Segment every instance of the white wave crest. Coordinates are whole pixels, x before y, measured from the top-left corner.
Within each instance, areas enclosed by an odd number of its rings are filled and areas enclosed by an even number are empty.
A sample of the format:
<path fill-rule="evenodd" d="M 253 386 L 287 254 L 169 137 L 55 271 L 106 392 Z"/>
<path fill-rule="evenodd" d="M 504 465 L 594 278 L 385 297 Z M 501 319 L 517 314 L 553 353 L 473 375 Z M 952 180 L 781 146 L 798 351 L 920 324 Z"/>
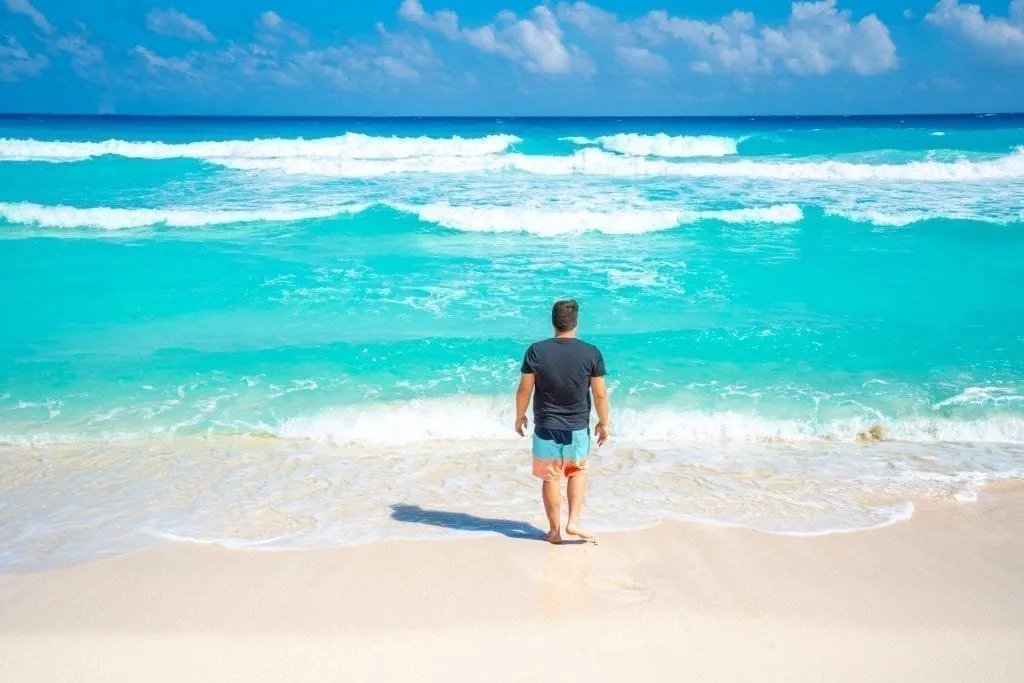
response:
<path fill-rule="evenodd" d="M 314 209 L 274 208 L 244 211 L 238 210 L 206 210 L 163 208 L 159 209 L 95 208 L 79 208 L 67 206 L 48 206 L 29 203 L 0 203 L 0 220 L 12 224 L 64 229 L 81 228 L 93 228 L 113 230 L 160 226 L 190 228 L 237 223 L 272 222 L 287 222 L 325 218 L 348 213 L 356 213 L 366 208 L 366 204 Z"/>
<path fill-rule="evenodd" d="M 597 144 L 606 150 L 632 156 L 652 156 L 674 158 L 697 157 L 722 157 L 737 154 L 738 140 L 732 138 L 716 136 L 673 136 L 662 133 L 651 135 L 631 133 L 622 133 L 590 139 L 583 137 L 570 137 L 561 139 L 578 145 Z"/>
<path fill-rule="evenodd" d="M 539 208 L 528 206 L 454 206 L 444 203 L 420 205 L 394 203 L 383 205 L 450 229 L 472 232 L 528 232 L 540 235 L 572 234 L 593 231 L 614 234 L 635 234 L 668 229 L 684 224 L 713 220 L 730 223 L 796 223 L 804 216 L 798 205 L 788 205 L 722 210 L 651 210 L 642 208 L 604 211 L 571 208 Z M 114 230 L 160 226 L 190 228 L 238 223 L 287 222 L 328 218 L 359 213 L 374 205 L 368 203 L 306 209 L 286 206 L 247 210 L 235 210 L 167 208 L 80 208 L 60 205 L 50 206 L 28 203 L 0 203 L 0 223 L 60 229 L 89 228 Z"/>
<path fill-rule="evenodd" d="M 769 418 L 746 413 L 682 411 L 665 408 L 651 408 L 644 410 L 621 409 L 615 422 L 615 439 L 624 443 L 786 443 L 829 442 L 850 443 L 882 437 L 886 440 L 917 443 L 982 442 L 1024 444 L 1024 418 L 1000 416 L 971 421 L 942 418 L 915 417 L 878 423 L 855 418 L 825 422 Z M 513 441 L 516 437 L 510 433 L 511 408 L 499 399 L 484 397 L 462 397 L 379 404 L 287 420 L 274 430 L 277 436 L 335 443 L 385 445 L 416 443 L 433 440 L 448 441 L 482 440 L 489 441 Z"/>
<path fill-rule="evenodd" d="M 932 220 L 960 220 L 985 223 L 1000 224 L 1014 223 L 1024 220 L 1024 211 L 1017 215 L 983 215 L 975 212 L 946 209 L 939 209 L 928 211 L 883 211 L 872 209 L 859 210 L 832 208 L 825 208 L 826 215 L 844 218 L 853 222 L 870 224 L 886 227 L 903 227 L 916 223 Z"/>
<path fill-rule="evenodd" d="M 963 182 L 1006 180 L 1024 178 L 1024 147 L 1011 154 L 989 160 L 948 162 L 920 161 L 897 164 L 873 164 L 831 161 L 761 161 L 745 160 L 710 162 L 678 162 L 620 155 L 597 149 L 582 149 L 569 156 L 527 155 L 516 153 L 463 157 L 443 156 L 386 160 L 345 160 L 293 157 L 277 159 L 234 159 L 212 160 L 233 169 L 333 177 L 373 177 L 404 173 L 457 174 L 516 171 L 535 175 L 554 176 L 584 175 L 618 177 L 693 177 L 842 182 L 878 181 Z"/>
<path fill-rule="evenodd" d="M 261 139 L 170 143 L 155 141 L 129 141 L 113 139 L 100 142 L 45 141 L 32 139 L 0 139 L 0 161 L 42 161 L 55 162 L 78 161 L 98 156 L 111 155 L 129 158 L 162 160 L 180 158 L 207 160 L 281 159 L 294 158 L 310 160 L 321 159 L 370 159 L 381 160 L 439 156 L 458 158 L 499 154 L 521 140 L 512 135 L 491 135 L 479 138 L 379 137 L 355 133 L 347 133 L 337 137 L 314 139 Z"/>
<path fill-rule="evenodd" d="M 985 386 L 987 387 L 969 387 L 960 393 L 933 405 L 933 410 L 960 405 L 970 405 L 987 406 L 1005 404 L 1024 401 L 1024 397 L 1017 388 L 1013 387 Z"/>
<path fill-rule="evenodd" d="M 804 217 L 799 206 L 789 204 L 764 207 L 723 210 L 658 210 L 626 209 L 614 211 L 597 211 L 582 209 L 536 208 L 517 206 L 484 207 L 468 206 L 454 206 L 443 203 L 421 205 L 395 205 L 397 209 L 416 214 L 421 220 L 437 224 L 450 229 L 473 232 L 527 232 L 544 236 L 590 232 L 600 232 L 610 234 L 637 234 L 669 229 L 680 225 L 706 221 L 718 221 L 730 223 L 797 223 Z"/>

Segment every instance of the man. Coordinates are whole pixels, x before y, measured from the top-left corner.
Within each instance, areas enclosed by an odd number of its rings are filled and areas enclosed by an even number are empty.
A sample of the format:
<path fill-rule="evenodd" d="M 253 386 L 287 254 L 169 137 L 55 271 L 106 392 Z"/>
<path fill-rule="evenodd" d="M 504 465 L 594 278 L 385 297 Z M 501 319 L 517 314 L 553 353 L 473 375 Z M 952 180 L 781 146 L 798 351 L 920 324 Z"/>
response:
<path fill-rule="evenodd" d="M 526 414 L 532 393 L 534 411 L 533 474 L 542 479 L 542 497 L 549 524 L 545 540 L 555 544 L 561 543 L 561 476 L 566 476 L 569 512 L 566 534 L 593 541 L 593 536 L 580 527 L 580 514 L 587 481 L 587 461 L 590 448 L 589 426 L 592 394 L 598 417 L 595 433 L 598 446 L 602 445 L 608 440 L 610 405 L 604 377 L 606 373 L 603 356 L 597 348 L 577 338 L 579 306 L 575 300 L 563 300 L 554 304 L 551 317 L 556 336 L 530 346 L 524 357 L 516 400 L 516 432 L 523 437 L 528 423 Z"/>

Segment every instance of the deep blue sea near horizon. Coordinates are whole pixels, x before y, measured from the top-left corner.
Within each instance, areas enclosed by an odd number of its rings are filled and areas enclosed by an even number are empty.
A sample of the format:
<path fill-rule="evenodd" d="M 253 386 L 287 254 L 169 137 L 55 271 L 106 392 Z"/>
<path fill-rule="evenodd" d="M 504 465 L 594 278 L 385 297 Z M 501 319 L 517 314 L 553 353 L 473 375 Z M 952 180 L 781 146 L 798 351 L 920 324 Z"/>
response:
<path fill-rule="evenodd" d="M 581 335 L 604 349 L 612 390 L 615 442 L 596 453 L 588 514 L 597 529 L 630 528 L 668 518 L 741 525 L 776 533 L 823 533 L 882 525 L 912 515 L 914 499 L 951 498 L 968 505 L 985 486 L 1024 475 L 1024 116 L 680 119 L 204 119 L 0 116 L 0 526 L 9 540 L 0 549 L 0 571 L 48 566 L 180 540 L 253 547 L 299 547 L 488 530 L 487 518 L 542 520 L 526 447 L 512 432 L 512 397 L 524 346 L 547 333 L 551 302 L 570 295 L 582 305 Z M 394 520 L 394 504 L 477 515 L 479 523 L 451 530 Z"/>

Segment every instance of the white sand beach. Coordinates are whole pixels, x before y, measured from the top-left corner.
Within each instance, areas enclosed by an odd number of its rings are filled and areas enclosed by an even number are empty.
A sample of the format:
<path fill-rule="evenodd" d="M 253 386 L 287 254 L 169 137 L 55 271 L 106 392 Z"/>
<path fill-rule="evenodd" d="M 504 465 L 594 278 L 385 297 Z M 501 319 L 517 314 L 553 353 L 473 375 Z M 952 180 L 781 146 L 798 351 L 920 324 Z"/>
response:
<path fill-rule="evenodd" d="M 53 571 L 0 577 L 0 679 L 7 681 L 376 681 L 457 680 L 518 681 L 541 677 L 601 681 L 1020 681 L 1024 670 L 1024 499 L 1019 490 L 983 492 L 979 503 L 920 503 L 912 520 L 869 531 L 814 537 L 785 537 L 739 529 L 668 522 L 646 530 L 601 535 L 599 544 L 553 546 L 534 540 L 501 537 L 382 543 L 323 550 L 247 551 L 181 545 L 98 560 Z"/>

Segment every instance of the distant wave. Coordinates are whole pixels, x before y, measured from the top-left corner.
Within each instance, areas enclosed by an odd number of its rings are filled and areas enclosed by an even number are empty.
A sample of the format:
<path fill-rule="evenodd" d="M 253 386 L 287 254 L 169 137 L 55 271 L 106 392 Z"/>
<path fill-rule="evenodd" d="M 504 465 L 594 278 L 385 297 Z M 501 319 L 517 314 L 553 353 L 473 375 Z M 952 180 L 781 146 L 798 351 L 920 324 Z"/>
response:
<path fill-rule="evenodd" d="M 875 209 L 864 209 L 860 210 L 848 209 L 826 208 L 825 215 L 840 217 L 853 222 L 869 224 L 886 227 L 903 227 L 917 223 L 933 220 L 958 220 L 996 224 L 1006 224 L 1024 221 L 1024 211 L 1020 212 L 1015 216 L 1011 215 L 999 216 L 987 216 L 976 213 L 943 209 L 932 211 L 902 211 L 898 210 L 886 211 Z"/>
<path fill-rule="evenodd" d="M 101 207 L 93 208 L 80 208 L 65 206 L 48 206 L 30 203 L 0 203 L 0 219 L 11 224 L 65 229 L 78 228 L 93 228 L 113 230 L 160 226 L 188 228 L 239 223 L 268 222 L 290 222 L 323 218 L 348 213 L 359 213 L 367 205 L 354 205 L 316 209 L 282 208 L 272 208 L 256 210 L 211 210 L 164 208 L 160 209 L 138 208 L 134 209 Z"/>
<path fill-rule="evenodd" d="M 346 132 L 343 136 L 315 139 L 263 139 L 170 143 L 155 141 L 128 141 L 113 139 L 101 142 L 76 142 L 11 139 L 0 139 L 0 161 L 38 161 L 59 162 L 78 161 L 100 156 L 111 155 L 129 158 L 161 160 L 179 158 L 188 158 L 204 160 L 301 158 L 306 159 L 372 159 L 381 160 L 436 156 L 458 157 L 500 154 L 521 139 L 510 135 L 491 135 L 479 138 L 381 137 Z"/>
<path fill-rule="evenodd" d="M 104 207 L 80 208 L 71 206 L 0 202 L 0 224 L 55 229 L 96 229 L 110 231 L 151 227 L 196 228 L 234 224 L 306 221 L 358 214 L 374 207 L 382 207 L 410 215 L 448 229 L 469 232 L 522 232 L 545 236 L 598 232 L 609 234 L 640 234 L 708 221 L 736 224 L 796 224 L 806 217 L 802 208 L 792 203 L 725 209 L 697 209 L 674 206 L 636 205 L 604 210 L 591 207 L 587 203 L 545 206 L 529 204 L 493 205 L 455 205 L 443 202 L 419 204 L 397 202 L 377 203 L 356 203 L 332 206 L 283 205 L 245 210 L 184 208 L 118 208 Z M 887 227 L 900 227 L 928 220 L 965 220 L 990 223 L 1024 222 L 1024 214 L 1014 217 L 998 218 L 966 213 L 936 211 L 932 212 L 868 209 L 860 210 L 825 207 L 824 214 L 855 222 Z"/>
<path fill-rule="evenodd" d="M 874 164 L 832 161 L 760 161 L 744 160 L 713 162 L 681 162 L 626 156 L 597 149 L 583 149 L 569 156 L 508 154 L 461 157 L 444 156 L 387 160 L 341 160 L 298 158 L 213 160 L 228 167 L 240 170 L 338 177 L 371 177 L 408 173 L 456 174 L 511 171 L 548 176 L 582 175 L 620 177 L 689 177 L 821 181 L 888 181 L 953 182 L 1024 179 L 1024 150 L 990 160 L 949 162 L 919 161 L 896 164 Z"/>
<path fill-rule="evenodd" d="M 662 133 L 647 135 L 631 133 L 624 133 L 595 138 L 575 137 L 561 138 L 576 145 L 597 144 L 609 151 L 635 156 L 653 156 L 673 158 L 698 157 L 722 157 L 737 154 L 738 140 L 732 138 L 715 136 L 672 136 Z"/>
<path fill-rule="evenodd" d="M 28 203 L 14 204 L 0 203 L 0 220 L 9 224 L 63 229 L 84 228 L 114 230 L 160 226 L 190 228 L 238 223 L 291 222 L 357 214 L 373 206 L 380 206 L 417 216 L 421 220 L 450 229 L 471 232 L 526 232 L 542 235 L 572 234 L 592 231 L 613 234 L 634 234 L 670 229 L 679 225 L 707 221 L 719 221 L 729 223 L 796 223 L 804 217 L 801 209 L 793 204 L 721 210 L 650 210 L 639 208 L 610 211 L 594 211 L 569 207 L 543 209 L 527 206 L 454 206 L 443 203 L 420 205 L 395 203 L 350 205 L 319 208 L 279 207 L 246 211 L 222 210 L 127 208 L 48 206 Z"/>
<path fill-rule="evenodd" d="M 318 139 L 268 139 L 175 143 L 110 140 L 103 142 L 76 142 L 0 139 L 0 161 L 78 161 L 107 154 L 140 159 L 193 158 L 236 170 L 346 178 L 377 177 L 398 174 L 453 174 L 513 172 L 547 176 L 692 177 L 811 181 L 964 182 L 1024 179 L 1024 147 L 1004 156 L 985 160 L 944 162 L 931 160 L 900 163 L 865 163 L 838 161 L 723 159 L 719 161 L 676 161 L 660 157 L 683 156 L 728 156 L 735 153 L 736 140 L 725 138 L 622 134 L 596 139 L 603 149 L 588 147 L 567 155 L 532 155 L 508 151 L 520 139 L 510 135 L 491 135 L 479 138 L 378 137 L 349 133 L 338 137 Z"/>
<path fill-rule="evenodd" d="M 439 203 L 421 206 L 399 205 L 394 208 L 415 214 L 422 220 L 457 230 L 477 232 L 528 232 L 541 235 L 555 235 L 596 231 L 611 234 L 636 234 L 673 228 L 679 225 L 707 221 L 719 221 L 729 223 L 797 223 L 804 217 L 800 207 L 791 204 L 726 210 L 657 210 L 625 209 L 607 212 L 570 209 L 541 209 L 518 206 L 466 207 Z"/>

